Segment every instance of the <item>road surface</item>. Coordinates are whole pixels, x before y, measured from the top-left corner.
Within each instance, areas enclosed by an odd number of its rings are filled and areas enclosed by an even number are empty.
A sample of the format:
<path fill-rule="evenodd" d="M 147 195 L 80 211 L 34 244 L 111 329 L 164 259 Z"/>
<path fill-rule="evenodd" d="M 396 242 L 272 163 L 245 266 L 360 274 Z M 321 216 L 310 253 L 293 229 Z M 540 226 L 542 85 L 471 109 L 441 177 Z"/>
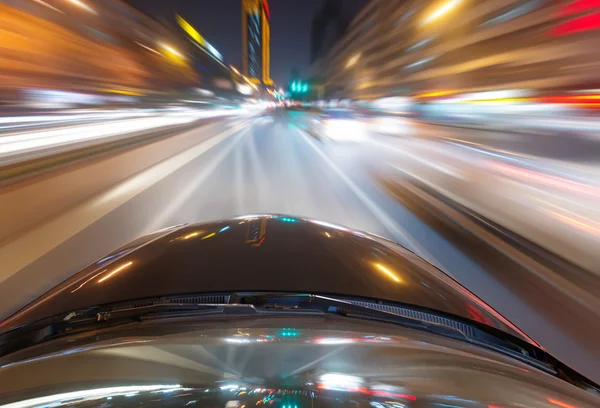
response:
<path fill-rule="evenodd" d="M 586 296 L 597 289 L 596 277 L 548 254 L 535 245 L 506 235 L 492 225 L 483 224 L 463 210 L 441 198 L 410 176 L 410 161 L 402 152 L 402 140 L 377 135 L 367 144 L 326 144 L 306 131 L 310 119 L 307 113 L 278 111 L 271 115 L 256 118 L 206 139 L 202 138 L 202 128 L 197 130 L 198 144 L 141 172 L 27 231 L 0 247 L 4 268 L 0 283 L 1 316 L 7 315 L 89 263 L 143 234 L 175 224 L 228 218 L 245 214 L 278 213 L 315 218 L 388 237 L 414 251 L 444 270 L 503 314 L 558 357 L 596 380 L 600 380 L 600 354 L 595 337 L 598 313 L 567 296 L 546 273 L 550 269 Z"/>

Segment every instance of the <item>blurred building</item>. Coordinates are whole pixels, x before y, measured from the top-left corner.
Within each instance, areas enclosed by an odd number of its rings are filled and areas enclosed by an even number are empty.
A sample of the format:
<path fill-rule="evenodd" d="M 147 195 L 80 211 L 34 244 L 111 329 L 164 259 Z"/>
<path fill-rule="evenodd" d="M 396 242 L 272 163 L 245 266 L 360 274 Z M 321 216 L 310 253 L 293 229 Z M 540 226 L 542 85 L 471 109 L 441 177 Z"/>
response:
<path fill-rule="evenodd" d="M 176 15 L 175 20 L 179 29 L 189 43 L 188 52 L 189 61 L 192 69 L 196 71 L 200 83 L 197 91 L 206 96 L 211 96 L 234 97 L 239 95 L 235 88 L 235 83 L 232 78 L 232 71 L 225 63 L 222 55 L 200 32 L 180 15 Z"/>
<path fill-rule="evenodd" d="M 273 85 L 270 75 L 270 13 L 267 0 L 242 0 L 242 34 L 243 38 L 242 43 L 242 73 L 254 83 L 262 83 L 266 85 Z"/>
<path fill-rule="evenodd" d="M 77 94 L 84 93 L 100 95 L 107 94 L 131 96 L 140 96 L 152 93 L 178 92 L 198 84 L 198 79 L 186 56 L 186 44 L 181 37 L 160 23 L 119 0 L 87 0 L 75 1 L 53 0 L 36 1 L 28 0 L 5 0 L 0 5 L 0 99 L 6 103 L 18 98 L 18 94 L 24 90 L 60 90 Z"/>
<path fill-rule="evenodd" d="M 345 35 L 328 52 L 313 63 L 310 72 L 324 84 L 324 97 L 347 97 L 357 99 L 373 99 L 387 96 L 471 92 L 494 90 L 523 89 L 549 93 L 564 90 L 600 88 L 600 2 L 587 0 L 372 0 L 352 21 Z"/>
<path fill-rule="evenodd" d="M 343 4 L 342 0 L 325 0 L 322 7 L 314 16 L 311 22 L 310 55 L 311 64 L 319 58 L 325 56 L 334 44 L 342 38 L 350 22 L 351 18 L 348 17 L 348 13 L 344 12 Z"/>

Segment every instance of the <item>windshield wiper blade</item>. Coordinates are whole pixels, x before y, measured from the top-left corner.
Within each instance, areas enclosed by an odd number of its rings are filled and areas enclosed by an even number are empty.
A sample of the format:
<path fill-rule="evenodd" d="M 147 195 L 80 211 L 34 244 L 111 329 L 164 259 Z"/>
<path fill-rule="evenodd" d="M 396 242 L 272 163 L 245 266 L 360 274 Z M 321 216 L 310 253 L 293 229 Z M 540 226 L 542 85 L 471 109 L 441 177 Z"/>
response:
<path fill-rule="evenodd" d="M 135 322 L 162 319 L 189 319 L 229 315 L 244 316 L 271 316 L 289 314 L 319 315 L 330 314 L 351 318 L 390 323 L 477 344 L 512 356 L 553 374 L 557 374 L 549 365 L 528 355 L 524 348 L 516 346 L 511 342 L 455 319 L 441 318 L 424 312 L 408 315 L 400 311 L 408 309 L 386 305 L 383 310 L 381 304 L 365 301 L 357 301 L 304 293 L 248 292 L 238 292 L 225 295 L 195 296 L 170 296 L 97 306 L 58 315 L 16 329 L 0 335 L 0 355 L 4 355 L 23 348 L 65 335 Z M 202 303 L 216 299 L 220 303 Z"/>

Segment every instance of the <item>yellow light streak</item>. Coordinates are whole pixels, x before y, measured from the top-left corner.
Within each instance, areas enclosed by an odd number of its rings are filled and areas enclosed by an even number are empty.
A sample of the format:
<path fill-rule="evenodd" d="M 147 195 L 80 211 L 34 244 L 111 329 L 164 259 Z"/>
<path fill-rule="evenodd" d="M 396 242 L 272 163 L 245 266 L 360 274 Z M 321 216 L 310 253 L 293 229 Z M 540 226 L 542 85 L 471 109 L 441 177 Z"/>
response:
<path fill-rule="evenodd" d="M 131 262 L 131 261 L 127 263 L 122 265 L 114 270 L 98 281 L 98 283 L 100 283 L 108 279 L 113 276 L 113 275 L 130 266 L 133 262 Z"/>
<path fill-rule="evenodd" d="M 390 270 L 384 266 L 378 263 L 374 264 L 374 265 L 377 269 L 385 274 L 393 280 L 398 283 L 401 283 L 401 279 L 395 274 Z"/>

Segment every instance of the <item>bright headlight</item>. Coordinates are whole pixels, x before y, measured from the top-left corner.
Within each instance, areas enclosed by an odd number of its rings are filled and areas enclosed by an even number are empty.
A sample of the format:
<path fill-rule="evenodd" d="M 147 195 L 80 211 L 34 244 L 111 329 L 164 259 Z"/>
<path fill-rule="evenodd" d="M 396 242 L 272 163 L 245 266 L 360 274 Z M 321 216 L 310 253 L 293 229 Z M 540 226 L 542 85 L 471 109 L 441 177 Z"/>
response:
<path fill-rule="evenodd" d="M 364 132 L 361 123 L 357 121 L 353 120 L 328 120 L 326 126 L 327 136 L 335 140 L 355 140 L 360 139 L 364 136 Z"/>

